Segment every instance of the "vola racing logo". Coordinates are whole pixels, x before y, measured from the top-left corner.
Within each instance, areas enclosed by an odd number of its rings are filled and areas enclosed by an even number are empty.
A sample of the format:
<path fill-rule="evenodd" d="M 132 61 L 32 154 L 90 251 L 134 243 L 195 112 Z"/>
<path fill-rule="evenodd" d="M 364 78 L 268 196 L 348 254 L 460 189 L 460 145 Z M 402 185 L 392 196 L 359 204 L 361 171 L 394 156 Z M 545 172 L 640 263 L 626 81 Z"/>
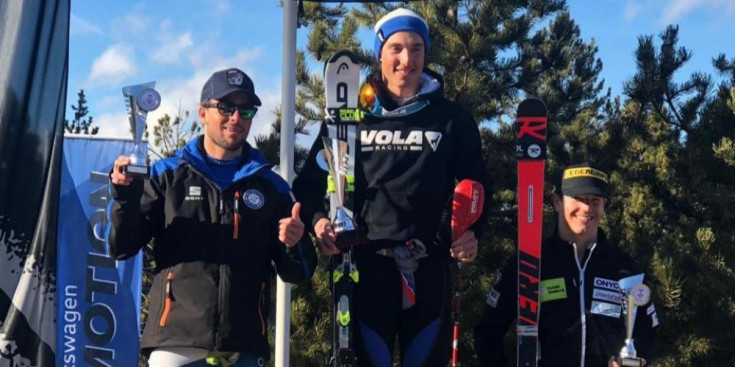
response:
<path fill-rule="evenodd" d="M 409 131 L 372 130 L 369 131 L 361 131 L 360 138 L 362 147 L 361 151 L 378 151 L 382 150 L 399 151 L 423 151 L 424 138 L 433 151 L 437 150 L 442 137 L 441 132 L 415 130 Z"/>

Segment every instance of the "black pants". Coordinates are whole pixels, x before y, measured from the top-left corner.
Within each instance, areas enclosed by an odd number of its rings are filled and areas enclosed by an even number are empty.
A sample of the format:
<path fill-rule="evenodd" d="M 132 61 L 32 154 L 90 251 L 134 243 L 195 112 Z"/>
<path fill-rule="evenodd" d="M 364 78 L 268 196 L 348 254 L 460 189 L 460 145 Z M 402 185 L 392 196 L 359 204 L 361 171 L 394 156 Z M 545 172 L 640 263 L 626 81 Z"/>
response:
<path fill-rule="evenodd" d="M 406 310 L 402 310 L 402 289 L 401 276 L 392 257 L 380 255 L 373 252 L 356 250 L 354 254 L 357 267 L 360 273 L 360 281 L 355 286 L 353 298 L 354 317 L 357 322 L 355 333 L 355 345 L 360 367 L 393 367 L 392 360 L 396 336 L 398 336 L 402 367 L 447 367 L 451 354 L 450 285 L 449 264 L 446 257 L 432 256 L 419 260 L 419 269 L 414 273 L 415 285 L 415 304 Z"/>

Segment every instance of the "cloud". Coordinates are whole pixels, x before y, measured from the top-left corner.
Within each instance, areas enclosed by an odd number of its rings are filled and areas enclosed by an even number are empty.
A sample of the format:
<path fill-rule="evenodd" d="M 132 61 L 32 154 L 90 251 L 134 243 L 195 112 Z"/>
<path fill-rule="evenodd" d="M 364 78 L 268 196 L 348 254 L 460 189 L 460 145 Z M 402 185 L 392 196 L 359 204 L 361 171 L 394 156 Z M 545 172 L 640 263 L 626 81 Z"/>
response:
<path fill-rule="evenodd" d="M 127 113 L 125 112 L 120 112 L 116 113 L 110 113 L 102 114 L 94 119 L 95 125 L 100 128 L 97 135 L 100 137 L 123 139 L 132 139 Z"/>
<path fill-rule="evenodd" d="M 94 60 L 88 80 L 86 84 L 93 85 L 116 85 L 128 77 L 136 75 L 137 69 L 135 62 L 134 49 L 130 46 L 123 44 L 114 44 L 106 49 L 99 57 Z"/>
<path fill-rule="evenodd" d="M 85 35 L 90 34 L 103 35 L 103 31 L 98 27 L 91 23 L 77 16 L 73 13 L 71 13 L 70 18 L 70 37 Z"/>
<path fill-rule="evenodd" d="M 630 1 L 627 1 L 624 8 L 624 12 L 623 16 L 626 21 L 634 19 L 641 11 L 641 5 L 637 2 L 628 0 Z"/>
<path fill-rule="evenodd" d="M 161 44 L 151 56 L 151 59 L 156 62 L 162 64 L 177 64 L 182 53 L 191 48 L 193 44 L 191 32 L 186 32 L 178 36 L 174 36 L 166 33 L 161 39 Z"/>
<path fill-rule="evenodd" d="M 735 1 L 731 0 L 666 0 L 669 2 L 665 7 L 660 19 L 660 24 L 669 24 L 674 23 L 685 16 L 702 8 L 705 8 L 712 11 L 712 13 L 720 16 L 725 15 L 732 15 L 735 11 Z"/>
<path fill-rule="evenodd" d="M 145 41 L 149 37 L 147 31 L 151 23 L 151 19 L 142 15 L 134 13 L 130 13 L 122 17 L 115 18 L 111 23 L 112 34 L 118 39 L 124 40 L 128 42 Z"/>

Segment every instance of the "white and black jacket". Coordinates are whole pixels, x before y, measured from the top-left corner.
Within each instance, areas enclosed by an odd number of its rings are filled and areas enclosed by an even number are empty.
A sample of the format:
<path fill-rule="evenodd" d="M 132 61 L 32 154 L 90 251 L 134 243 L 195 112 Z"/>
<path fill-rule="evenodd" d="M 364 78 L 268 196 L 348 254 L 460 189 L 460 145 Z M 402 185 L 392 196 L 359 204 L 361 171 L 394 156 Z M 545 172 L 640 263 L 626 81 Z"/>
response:
<path fill-rule="evenodd" d="M 230 187 L 221 188 L 213 181 L 202 143 L 203 138 L 199 137 L 177 152 L 175 156 L 157 162 L 152 166 L 150 179 L 144 182 L 137 180 L 130 186 L 113 186 L 108 231 L 111 255 L 118 259 L 131 258 L 153 238 L 156 269 L 150 292 L 150 304 L 141 346 L 145 353 L 157 347 L 192 347 L 214 350 L 252 353 L 268 357 L 267 326 L 270 282 L 275 269 L 284 281 L 298 282 L 310 279 L 316 265 L 316 254 L 308 236 L 303 236 L 299 244 L 289 249 L 278 240 L 278 220 L 290 216 L 293 203 L 287 183 L 271 170 L 270 166 L 259 152 L 246 144 L 243 150 L 242 165 Z"/>
<path fill-rule="evenodd" d="M 610 356 L 619 354 L 626 337 L 618 280 L 641 273 L 631 257 L 607 241 L 603 232 L 599 231 L 598 242 L 589 248 L 581 259 L 577 257 L 574 244 L 560 240 L 557 233 L 542 244 L 539 322 L 540 366 L 569 366 L 598 367 L 606 366 Z M 510 325 L 517 317 L 517 256 L 512 256 L 488 296 L 479 324 L 474 328 L 475 346 L 481 366 L 508 366 L 502 341 Z M 649 363 L 654 358 L 655 344 L 655 329 L 659 322 L 653 302 L 638 308 L 633 337 L 638 356 L 646 359 Z"/>
<path fill-rule="evenodd" d="M 477 122 L 459 105 L 443 97 L 441 76 L 425 69 L 422 79 L 423 86 L 414 102 L 389 108 L 392 112 L 383 116 L 368 115 L 357 127 L 357 142 L 354 203 L 355 219 L 372 241 L 403 241 L 416 238 L 430 244 L 436 239 L 443 211 L 457 181 L 467 178 L 478 181 L 485 187 L 486 209 L 491 198 L 489 180 L 483 155 Z M 301 212 L 303 222 L 313 224 L 327 216 L 324 201 L 327 184 L 327 172 L 318 166 L 316 157 L 323 148 L 322 138 L 316 138 L 303 169 L 293 182 L 293 193 L 303 205 Z M 478 238 L 486 224 L 486 214 L 472 228 Z M 392 102 L 391 98 L 379 93 L 377 98 L 385 104 Z M 326 125 L 322 124 L 320 136 L 326 135 Z"/>

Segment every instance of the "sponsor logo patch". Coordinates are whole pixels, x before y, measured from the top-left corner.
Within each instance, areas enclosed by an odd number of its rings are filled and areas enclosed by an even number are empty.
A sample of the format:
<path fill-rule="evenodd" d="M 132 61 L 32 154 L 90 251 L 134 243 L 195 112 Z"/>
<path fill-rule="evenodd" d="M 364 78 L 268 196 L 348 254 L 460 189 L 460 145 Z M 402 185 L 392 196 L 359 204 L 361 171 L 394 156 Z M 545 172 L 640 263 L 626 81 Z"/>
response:
<path fill-rule="evenodd" d="M 594 286 L 600 288 L 611 289 L 609 290 L 619 291 L 619 285 L 617 281 L 603 278 L 596 277 L 594 280 Z"/>
<path fill-rule="evenodd" d="M 559 278 L 555 278 L 541 281 L 539 287 L 539 300 L 541 303 L 554 300 L 563 299 L 567 298 L 566 287 L 565 281 L 563 277 Z"/>
<path fill-rule="evenodd" d="M 259 191 L 254 189 L 251 189 L 246 191 L 243 195 L 243 200 L 246 206 L 252 209 L 257 210 L 263 207 L 264 203 L 264 198 L 263 194 Z"/>
<path fill-rule="evenodd" d="M 186 202 L 187 201 L 202 201 L 203 199 L 201 195 L 201 187 L 197 186 L 190 186 L 188 190 L 188 195 L 184 198 Z"/>
<path fill-rule="evenodd" d="M 615 318 L 619 318 L 621 314 L 622 307 L 620 305 L 616 305 L 612 304 L 593 300 L 592 302 L 592 306 L 590 311 L 592 314 L 596 314 Z"/>
<path fill-rule="evenodd" d="M 651 304 L 647 309 L 647 314 L 650 315 L 655 312 L 655 308 L 653 303 L 651 303 Z"/>
<path fill-rule="evenodd" d="M 659 324 L 659 320 L 657 316 L 657 313 L 654 311 L 651 315 L 652 323 L 652 327 L 656 328 Z"/>
<path fill-rule="evenodd" d="M 360 132 L 361 151 L 424 151 L 424 138 L 433 151 L 437 151 L 442 136 L 441 132 L 415 130 L 411 131 L 389 130 L 364 130 Z"/>
<path fill-rule="evenodd" d="M 486 300 L 486 302 L 490 307 L 495 308 L 500 297 L 500 293 L 493 288 L 489 294 Z"/>
<path fill-rule="evenodd" d="M 618 292 L 616 292 L 595 288 L 593 292 L 593 298 L 610 302 L 616 304 L 621 304 L 623 299 L 622 295 Z"/>

